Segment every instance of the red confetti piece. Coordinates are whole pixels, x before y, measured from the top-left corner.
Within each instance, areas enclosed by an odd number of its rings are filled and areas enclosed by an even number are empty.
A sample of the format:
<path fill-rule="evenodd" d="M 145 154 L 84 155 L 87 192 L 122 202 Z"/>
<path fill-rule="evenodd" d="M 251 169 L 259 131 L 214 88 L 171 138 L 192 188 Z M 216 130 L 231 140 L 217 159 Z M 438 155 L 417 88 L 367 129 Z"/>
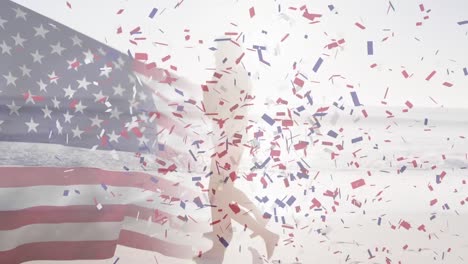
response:
<path fill-rule="evenodd" d="M 427 76 L 425 80 L 428 81 L 436 74 L 436 71 L 435 70 L 433 71 Z"/>
<path fill-rule="evenodd" d="M 249 10 L 250 18 L 254 17 L 255 16 L 255 12 L 254 7 L 251 7 Z"/>
<path fill-rule="evenodd" d="M 351 183 L 352 188 L 354 189 L 364 186 L 366 184 L 364 180 L 365 179 L 360 179 L 358 180 L 357 180 Z"/>
<path fill-rule="evenodd" d="M 409 76 L 409 75 L 405 69 L 404 71 L 403 69 L 402 74 L 404 77 L 404 78 L 408 78 Z"/>
<path fill-rule="evenodd" d="M 170 59 L 171 57 L 172 56 L 168 55 L 162 58 L 162 62 L 164 62 Z"/>
<path fill-rule="evenodd" d="M 364 30 L 367 28 L 358 22 L 356 22 L 355 25 L 361 29 Z"/>

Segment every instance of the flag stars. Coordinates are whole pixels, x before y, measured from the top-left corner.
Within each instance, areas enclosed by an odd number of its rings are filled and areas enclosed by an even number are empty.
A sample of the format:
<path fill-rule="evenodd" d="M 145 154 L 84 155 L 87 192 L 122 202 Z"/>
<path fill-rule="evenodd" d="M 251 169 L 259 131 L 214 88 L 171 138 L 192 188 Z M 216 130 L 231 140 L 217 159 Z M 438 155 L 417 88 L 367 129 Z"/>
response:
<path fill-rule="evenodd" d="M 112 132 L 112 134 L 109 134 L 109 142 L 114 142 L 118 143 L 118 139 L 120 138 L 120 135 L 115 133 L 114 129 Z"/>
<path fill-rule="evenodd" d="M 71 99 L 76 91 L 72 89 L 70 85 L 68 85 L 68 87 L 63 89 L 65 93 L 65 97 L 68 97 L 66 98 Z"/>
<path fill-rule="evenodd" d="M 60 101 L 58 99 L 57 101 L 56 95 L 52 100 L 53 106 L 54 108 L 59 109 L 60 105 Z"/>
<path fill-rule="evenodd" d="M 91 118 L 90 120 L 92 123 L 91 125 L 92 127 L 95 126 L 99 128 L 101 127 L 101 123 L 105 120 L 99 119 L 98 115 L 97 114 L 95 118 Z"/>
<path fill-rule="evenodd" d="M 1 51 L 2 49 L 2 54 L 8 53 L 6 54 L 11 55 L 11 47 L 6 44 L 4 40 L 2 44 L 0 44 Z"/>
<path fill-rule="evenodd" d="M 22 38 L 18 32 L 16 36 L 12 36 L 13 39 L 15 43 L 15 46 L 20 46 L 24 48 L 24 47 L 23 43 L 27 40 L 23 38 Z"/>
<path fill-rule="evenodd" d="M 25 93 L 25 95 L 26 103 L 30 103 L 35 104 L 34 97 L 31 93 L 29 89 L 27 93 Z"/>
<path fill-rule="evenodd" d="M 104 67 L 100 68 L 100 76 L 105 76 L 107 79 L 109 76 L 109 75 L 112 71 L 112 67 L 110 67 L 106 65 Z"/>
<path fill-rule="evenodd" d="M 81 47 L 82 45 L 82 41 L 77 35 L 73 35 L 75 36 L 71 37 L 72 43 L 73 41 L 73 46 L 77 46 Z"/>
<path fill-rule="evenodd" d="M 55 71 L 54 71 L 50 74 L 48 74 L 50 84 L 51 83 L 57 84 L 57 82 L 59 78 L 55 73 Z"/>
<path fill-rule="evenodd" d="M 23 77 L 26 76 L 31 77 L 30 72 L 31 74 L 31 69 L 27 68 L 27 66 L 25 65 L 21 66 L 18 68 L 22 71 L 22 75 Z"/>
<path fill-rule="evenodd" d="M 84 132 L 84 131 L 79 129 L 78 125 L 74 128 L 76 129 L 72 129 L 73 137 L 74 138 L 79 137 L 77 138 L 81 139 L 81 134 L 85 133 Z"/>
<path fill-rule="evenodd" d="M 79 103 L 75 105 L 75 113 L 79 112 L 83 114 L 83 110 L 87 108 L 87 106 L 83 105 L 81 101 L 79 101 Z"/>
<path fill-rule="evenodd" d="M 114 96 L 119 95 L 119 96 L 123 96 L 123 92 L 126 91 L 122 88 L 121 84 L 116 85 L 118 86 L 114 86 L 112 87 L 114 91 Z"/>
<path fill-rule="evenodd" d="M 43 55 L 39 54 L 39 52 L 37 49 L 35 53 L 31 53 L 31 55 L 33 58 L 33 62 L 39 62 L 37 63 L 42 64 L 42 60 L 44 57 Z"/>
<path fill-rule="evenodd" d="M 60 42 L 56 42 L 58 43 L 54 45 L 50 45 L 50 46 L 52 50 L 51 49 L 51 54 L 56 54 L 60 56 L 62 55 L 62 53 L 65 49 L 66 48 L 62 47 Z"/>
<path fill-rule="evenodd" d="M 110 114 L 110 119 L 113 118 L 119 119 L 121 114 L 123 113 L 117 110 L 119 109 L 115 108 L 110 112 L 111 116 Z"/>
<path fill-rule="evenodd" d="M 37 127 L 39 124 L 40 123 L 35 123 L 32 117 L 31 118 L 29 122 L 25 122 L 25 123 L 28 128 L 27 133 L 33 132 L 37 133 Z"/>
<path fill-rule="evenodd" d="M 74 116 L 70 114 L 68 110 L 67 111 L 65 114 L 63 114 L 65 121 L 63 122 L 67 123 L 71 123 L 71 118 L 75 117 Z"/>
<path fill-rule="evenodd" d="M 95 98 L 95 102 L 101 101 L 101 102 L 108 96 L 105 96 L 102 92 L 102 90 L 100 90 L 99 93 L 93 93 L 93 95 Z"/>
<path fill-rule="evenodd" d="M 89 85 L 91 84 L 91 83 L 87 81 L 86 77 L 82 77 L 84 78 L 81 80 L 77 80 L 78 84 L 78 88 L 76 89 L 84 88 L 82 89 L 87 90 Z"/>
<path fill-rule="evenodd" d="M 43 111 L 44 117 L 42 118 L 47 119 L 47 118 L 52 119 L 51 114 L 52 112 L 53 111 L 49 109 L 47 104 L 45 107 L 41 109 Z"/>
<path fill-rule="evenodd" d="M 9 21 L 2 19 L 2 17 L 0 17 L 0 27 L 3 29 L 5 29 L 4 26 L 5 23 Z"/>
<path fill-rule="evenodd" d="M 26 17 L 27 13 L 20 9 L 21 8 L 16 8 L 15 10 L 14 8 L 15 14 L 15 18 L 18 19 L 16 18 L 21 18 L 25 20 L 25 21 L 27 20 Z"/>
<path fill-rule="evenodd" d="M 10 73 L 12 72 L 9 72 L 8 75 L 3 75 L 3 76 L 6 80 L 7 84 L 6 84 L 7 86 L 10 85 L 16 86 L 16 82 L 17 78 Z"/>
<path fill-rule="evenodd" d="M 15 101 L 12 101 L 12 103 L 6 106 L 10 109 L 8 110 L 10 110 L 9 115 L 12 115 L 14 113 L 18 116 L 19 116 L 19 112 L 18 112 L 21 107 L 22 106 L 17 106 L 15 103 Z"/>
<path fill-rule="evenodd" d="M 41 81 L 35 82 L 37 83 L 39 87 L 39 91 L 42 91 L 47 92 L 46 88 L 47 86 L 47 84 L 42 81 L 42 79 L 39 80 Z"/>
<path fill-rule="evenodd" d="M 76 59 L 78 58 L 74 58 L 73 60 L 67 60 L 68 65 L 68 69 L 72 69 L 76 71 L 78 71 L 78 67 L 80 66 L 80 62 Z"/>
<path fill-rule="evenodd" d="M 84 60 L 86 64 L 88 64 L 94 62 L 94 54 L 90 51 L 92 50 L 87 49 L 89 50 L 83 53 L 85 56 L 85 60 Z"/>
<path fill-rule="evenodd" d="M 44 39 L 46 38 L 46 34 L 50 31 L 46 29 L 45 29 L 42 24 L 38 27 L 34 27 L 35 33 L 34 37 L 38 37 L 39 36 L 43 38 Z"/>

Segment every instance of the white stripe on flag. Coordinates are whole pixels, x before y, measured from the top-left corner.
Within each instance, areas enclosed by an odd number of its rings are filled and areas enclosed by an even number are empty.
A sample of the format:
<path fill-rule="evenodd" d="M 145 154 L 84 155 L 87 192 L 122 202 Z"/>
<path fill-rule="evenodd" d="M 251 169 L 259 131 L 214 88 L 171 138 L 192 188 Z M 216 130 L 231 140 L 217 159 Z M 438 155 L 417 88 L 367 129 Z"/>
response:
<path fill-rule="evenodd" d="M 4 142 L 0 141 L 0 153 L 8 153 L 0 156 L 0 166 L 30 166 L 53 167 L 89 167 L 115 171 L 124 171 L 124 166 L 133 171 L 143 171 L 139 158 L 135 157 L 135 153 L 103 150 L 94 150 L 65 146 L 56 144 L 36 143 L 10 142 Z M 150 161 L 145 169 L 148 171 L 156 171 L 157 168 L 154 155 L 145 154 L 146 160 Z"/>
<path fill-rule="evenodd" d="M 170 213 L 179 213 L 183 210 L 178 206 L 179 202 L 173 202 L 165 201 L 159 196 L 162 194 L 136 188 L 128 187 L 115 187 L 109 186 L 106 192 L 101 185 L 82 185 L 60 186 L 52 186 L 48 185 L 46 186 L 20 187 L 16 188 L 0 188 L 0 207 L 2 211 L 18 210 L 30 207 L 43 206 L 94 205 L 94 197 L 98 203 L 105 204 L 131 204 L 149 208 L 153 208 Z M 63 196 L 64 190 L 69 190 L 68 196 Z M 75 193 L 74 190 L 78 190 L 80 194 Z M 111 192 L 115 195 L 114 197 Z"/>

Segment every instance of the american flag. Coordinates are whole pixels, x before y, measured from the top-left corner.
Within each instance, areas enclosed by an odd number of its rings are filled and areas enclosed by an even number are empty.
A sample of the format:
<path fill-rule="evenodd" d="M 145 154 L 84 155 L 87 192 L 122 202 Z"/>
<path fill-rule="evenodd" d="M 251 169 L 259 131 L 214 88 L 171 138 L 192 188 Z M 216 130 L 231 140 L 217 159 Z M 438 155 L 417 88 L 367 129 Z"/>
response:
<path fill-rule="evenodd" d="M 181 234 L 167 235 L 167 231 L 179 224 L 187 227 L 187 216 L 182 216 L 172 210 L 174 204 L 182 203 L 184 195 L 178 185 L 157 175 L 154 171 L 165 172 L 176 169 L 171 165 L 157 169 L 156 164 L 166 164 L 154 153 L 163 147 L 157 141 L 157 124 L 165 119 L 155 108 L 155 93 L 141 81 L 141 75 L 169 83 L 173 78 L 162 70 L 150 67 L 97 41 L 10 1 L 1 1 L 0 6 L 0 152 L 0 263 L 19 263 L 31 260 L 63 260 L 112 258 L 118 245 L 154 251 L 170 256 L 190 259 L 193 255 L 192 242 Z"/>

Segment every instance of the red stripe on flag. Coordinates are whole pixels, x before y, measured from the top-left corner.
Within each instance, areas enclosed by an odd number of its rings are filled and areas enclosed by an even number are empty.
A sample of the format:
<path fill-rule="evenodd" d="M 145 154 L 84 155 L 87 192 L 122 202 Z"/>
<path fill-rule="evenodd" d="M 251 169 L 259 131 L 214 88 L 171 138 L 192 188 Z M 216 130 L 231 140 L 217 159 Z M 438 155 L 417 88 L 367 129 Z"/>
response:
<path fill-rule="evenodd" d="M 118 222 L 123 221 L 124 217 L 129 217 L 143 219 L 150 219 L 155 223 L 161 223 L 167 219 L 176 217 L 168 213 L 158 210 L 132 205 L 125 205 L 103 204 L 103 209 L 97 210 L 95 205 L 80 205 L 58 206 L 42 206 L 32 207 L 20 210 L 10 211 L 0 211 L 0 230 L 12 230 L 24 226 L 34 224 L 83 223 L 90 222 Z M 179 222 L 188 228 L 195 229 L 195 225 L 191 223 Z"/>
<path fill-rule="evenodd" d="M 0 175 L 2 175 L 2 179 L 0 182 L 0 187 L 27 187 L 32 186 L 55 185 L 61 186 L 72 185 L 91 185 L 104 184 L 117 187 L 132 187 L 141 188 L 154 191 L 159 188 L 167 192 L 180 193 L 181 189 L 172 182 L 156 176 L 158 183 L 153 182 L 150 174 L 139 172 L 129 172 L 109 171 L 93 168 L 74 168 L 48 167 L 0 167 Z"/>
<path fill-rule="evenodd" d="M 8 251 L 0 251 L 0 263 L 6 263 L 13 264 L 36 260 L 67 260 L 100 259 L 107 259 L 114 256 L 117 243 L 114 241 L 84 241 L 74 242 L 60 241 L 58 242 L 43 242 L 24 244 Z"/>

